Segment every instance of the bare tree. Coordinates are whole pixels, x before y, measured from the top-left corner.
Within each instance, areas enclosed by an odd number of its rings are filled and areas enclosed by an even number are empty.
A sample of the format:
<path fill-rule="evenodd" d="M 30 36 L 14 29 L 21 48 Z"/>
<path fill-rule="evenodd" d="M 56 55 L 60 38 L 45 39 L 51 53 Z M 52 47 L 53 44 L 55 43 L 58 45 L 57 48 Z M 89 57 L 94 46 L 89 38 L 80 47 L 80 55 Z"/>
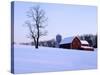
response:
<path fill-rule="evenodd" d="M 37 6 L 30 8 L 30 9 L 27 13 L 28 18 L 29 16 L 29 20 L 24 23 L 28 26 L 30 33 L 29 31 L 30 35 L 30 38 L 34 40 L 35 48 L 37 48 L 38 50 L 39 42 L 40 37 L 45 36 L 47 34 L 47 30 L 46 32 L 45 28 L 47 25 L 46 26 L 47 18 L 45 15 L 45 11 L 44 10 L 40 8 L 41 7 L 37 5 Z"/>

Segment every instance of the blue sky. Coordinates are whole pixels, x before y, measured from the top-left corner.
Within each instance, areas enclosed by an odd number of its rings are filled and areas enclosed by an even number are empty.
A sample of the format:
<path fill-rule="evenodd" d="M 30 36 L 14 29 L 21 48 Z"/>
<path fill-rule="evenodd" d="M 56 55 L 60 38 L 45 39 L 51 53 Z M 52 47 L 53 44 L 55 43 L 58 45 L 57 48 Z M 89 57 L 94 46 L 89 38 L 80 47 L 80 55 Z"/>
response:
<path fill-rule="evenodd" d="M 14 13 L 14 41 L 19 43 L 20 42 L 27 42 L 31 41 L 27 36 L 29 32 L 28 27 L 24 25 L 25 21 L 29 19 L 26 15 L 28 14 L 25 12 L 29 11 L 30 7 L 33 7 L 37 5 L 41 5 L 39 6 L 47 13 L 45 14 L 48 18 L 48 24 L 47 22 L 48 26 L 45 28 L 48 32 L 49 33 L 45 36 L 39 39 L 42 40 L 47 40 L 55 38 L 57 34 L 61 34 L 63 38 L 71 36 L 75 36 L 85 34 L 96 34 L 97 32 L 97 7 L 95 6 L 78 5 L 61 4 L 57 4 L 43 3 L 41 3 L 25 2 L 15 2 L 14 8 L 15 6 Z"/>

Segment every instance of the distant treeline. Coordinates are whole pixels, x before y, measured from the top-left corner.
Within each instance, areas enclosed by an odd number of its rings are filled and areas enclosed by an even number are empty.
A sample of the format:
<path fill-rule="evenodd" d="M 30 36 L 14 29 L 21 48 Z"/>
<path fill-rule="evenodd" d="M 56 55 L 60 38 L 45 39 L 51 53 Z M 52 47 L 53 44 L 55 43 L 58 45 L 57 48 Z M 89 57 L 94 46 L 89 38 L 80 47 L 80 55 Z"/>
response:
<path fill-rule="evenodd" d="M 88 41 L 89 45 L 92 47 L 97 48 L 97 35 L 87 34 L 78 36 L 81 40 L 85 40 Z M 57 41 L 54 39 L 50 39 L 52 40 L 45 41 L 41 41 L 39 42 L 39 46 L 52 47 L 56 47 Z M 35 45 L 34 42 L 29 42 L 31 43 L 21 43 L 19 44 L 26 45 L 33 45 L 31 46 Z M 16 44 L 15 41 L 14 43 Z"/>
<path fill-rule="evenodd" d="M 39 46 L 51 47 L 55 47 L 56 41 L 53 39 L 46 41 L 41 41 L 39 42 Z M 34 42 L 32 42 L 31 45 L 34 45 Z"/>
<path fill-rule="evenodd" d="M 55 47 L 55 45 L 56 41 L 53 39 L 51 40 L 45 41 L 41 41 L 39 42 L 39 46 L 50 47 Z M 29 42 L 27 43 L 19 43 L 21 45 L 29 45 L 34 46 L 36 44 L 33 42 Z M 17 43 L 13 43 L 16 44 L 17 44 Z"/>

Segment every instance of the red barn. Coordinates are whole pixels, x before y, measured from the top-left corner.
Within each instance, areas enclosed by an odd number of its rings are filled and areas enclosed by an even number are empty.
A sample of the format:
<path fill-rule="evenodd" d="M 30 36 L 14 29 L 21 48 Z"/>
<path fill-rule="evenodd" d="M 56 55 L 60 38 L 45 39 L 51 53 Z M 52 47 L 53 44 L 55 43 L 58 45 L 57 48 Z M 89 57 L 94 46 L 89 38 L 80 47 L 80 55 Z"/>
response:
<path fill-rule="evenodd" d="M 77 37 L 70 37 L 63 39 L 60 44 L 60 48 L 74 49 L 78 49 L 87 50 L 94 50 L 93 47 L 90 47 L 88 42 L 85 40 L 81 40 Z"/>

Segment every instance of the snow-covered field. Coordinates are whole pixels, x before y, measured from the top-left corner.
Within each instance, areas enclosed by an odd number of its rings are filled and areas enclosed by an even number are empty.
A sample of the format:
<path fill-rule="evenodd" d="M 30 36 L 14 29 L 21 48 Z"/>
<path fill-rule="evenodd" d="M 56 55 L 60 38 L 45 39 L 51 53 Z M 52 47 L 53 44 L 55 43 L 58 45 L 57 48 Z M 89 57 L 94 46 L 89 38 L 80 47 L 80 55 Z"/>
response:
<path fill-rule="evenodd" d="M 97 49 L 94 50 L 96 51 L 85 51 L 79 50 L 63 49 L 55 48 L 43 47 L 39 47 L 39 49 L 36 49 L 32 46 L 15 45 L 14 45 L 14 71 L 16 74 L 19 73 L 27 73 L 42 72 L 58 71 L 76 70 L 91 69 L 96 69 L 97 67 Z"/>

